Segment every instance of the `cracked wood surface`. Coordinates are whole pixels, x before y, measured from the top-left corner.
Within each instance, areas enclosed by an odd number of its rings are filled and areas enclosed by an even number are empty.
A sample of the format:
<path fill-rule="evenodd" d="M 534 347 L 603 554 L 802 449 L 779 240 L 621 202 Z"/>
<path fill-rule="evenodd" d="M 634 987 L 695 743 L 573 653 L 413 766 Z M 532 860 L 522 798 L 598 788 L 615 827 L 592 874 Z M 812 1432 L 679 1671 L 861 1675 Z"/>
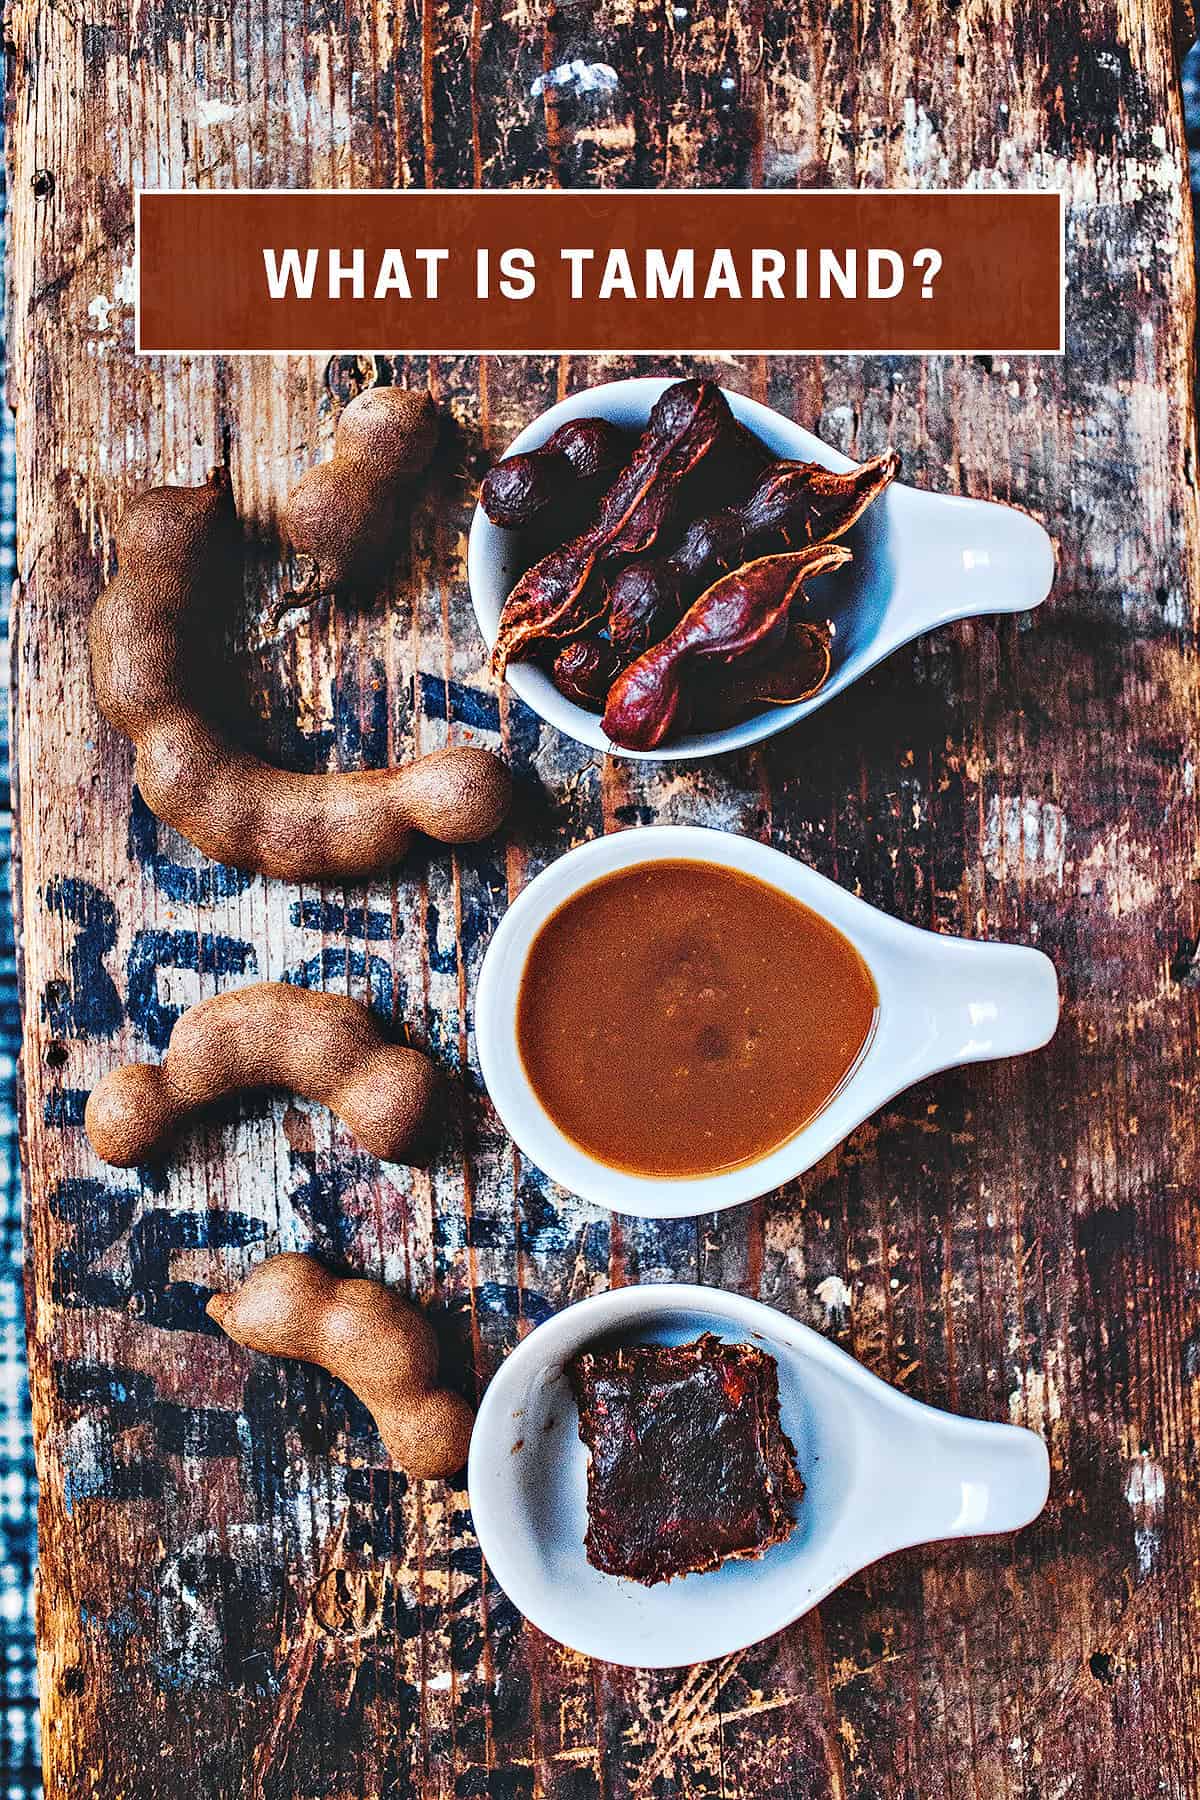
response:
<path fill-rule="evenodd" d="M 20 465 L 19 589 L 14 613 L 30 1347 L 41 1488 L 41 1668 L 48 1794 L 142 1797 L 590 1796 L 1180 1796 L 1200 1793 L 1196 1442 L 1200 1413 L 1200 1233 L 1195 1162 L 1197 1012 L 1195 506 L 1191 403 L 1192 249 L 1175 57 L 1188 22 L 1163 2 L 980 0 L 941 6 L 609 4 L 166 6 L 11 4 L 12 382 Z M 1033 617 L 957 625 L 907 649 L 800 729 L 749 754 L 696 768 L 605 763 L 556 736 L 488 682 L 463 575 L 473 474 L 552 398 L 640 366 L 623 359 L 402 360 L 383 372 L 430 383 L 453 427 L 415 511 L 391 594 L 271 633 L 262 622 L 280 585 L 277 510 L 294 475 L 327 450 L 338 405 L 375 372 L 358 360 L 135 361 L 129 300 L 134 186 L 547 184 L 1032 185 L 1066 192 L 1069 284 L 1067 359 L 722 360 L 713 371 L 859 456 L 896 442 L 908 481 L 1018 502 L 1046 521 L 1061 555 L 1054 597 Z M 461 1487 L 405 1487 L 347 1394 L 317 1371 L 254 1359 L 205 1329 L 205 1295 L 269 1248 L 306 1245 L 396 1281 L 435 1306 L 462 1381 L 480 1390 L 503 1355 L 545 1314 L 608 1283 L 676 1277 L 739 1287 L 826 1331 L 888 1380 L 935 1404 L 1030 1424 L 1050 1440 L 1054 1489 L 1044 1518 L 1016 1538 L 907 1552 L 857 1577 L 794 1629 L 722 1663 L 651 1674 L 587 1663 L 528 1629 L 482 1568 Z M 479 1089 L 468 1002 L 488 933 L 509 897 L 547 860 L 586 836 L 650 819 L 699 820 L 760 835 L 918 924 L 1038 943 L 1057 960 L 1066 1001 L 1060 1034 L 1036 1059 L 940 1075 L 891 1104 L 805 1179 L 752 1207 L 684 1223 L 609 1219 L 554 1188 L 512 1151 Z M 130 795 L 130 750 L 96 716 L 82 633 L 128 495 L 155 479 L 195 481 L 226 455 L 251 539 L 246 644 L 265 745 L 298 768 L 378 763 L 469 736 L 507 750 L 523 788 L 513 831 L 469 855 L 431 854 L 370 889 L 288 888 L 207 866 Z M 430 1172 L 383 1171 L 317 1113 L 280 1098 L 205 1125 L 158 1176 L 102 1168 L 80 1129 L 85 1091 L 120 1058 L 158 1055 L 179 1007 L 236 981 L 283 975 L 366 996 L 463 1076 L 459 1128 Z"/>

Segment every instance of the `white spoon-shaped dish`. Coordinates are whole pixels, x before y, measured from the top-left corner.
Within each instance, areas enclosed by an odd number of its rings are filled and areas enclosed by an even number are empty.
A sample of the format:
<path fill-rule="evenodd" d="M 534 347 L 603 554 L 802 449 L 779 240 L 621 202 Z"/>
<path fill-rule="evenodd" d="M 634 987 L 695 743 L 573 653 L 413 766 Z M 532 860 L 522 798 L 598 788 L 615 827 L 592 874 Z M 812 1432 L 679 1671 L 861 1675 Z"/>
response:
<path fill-rule="evenodd" d="M 626 1214 L 660 1217 L 689 1216 L 719 1210 L 774 1190 L 806 1171 L 884 1103 L 912 1084 L 947 1067 L 1030 1052 L 1047 1043 L 1057 1026 L 1059 1005 L 1056 971 L 1047 957 L 1032 948 L 977 942 L 918 929 L 884 914 L 794 859 L 749 838 L 703 827 L 650 825 L 591 840 L 549 865 L 524 889 L 501 920 L 483 961 L 476 997 L 475 1028 L 482 1075 L 502 1122 L 521 1150 L 560 1185 L 593 1202 Z M 715 1175 L 681 1178 L 643 1176 L 611 1168 L 592 1157 L 559 1129 L 539 1101 L 523 1067 L 517 1040 L 517 1002 L 526 957 L 541 926 L 575 891 L 617 870 L 660 859 L 687 859 L 734 868 L 784 891 L 828 920 L 857 948 L 874 977 L 880 1000 L 875 1030 L 857 1063 L 830 1102 L 806 1127 L 760 1160 Z"/>
<path fill-rule="evenodd" d="M 727 730 L 687 736 L 644 753 L 613 746 L 602 731 L 600 718 L 561 695 L 547 673 L 530 663 L 512 663 L 506 677 L 516 693 L 544 720 L 583 744 L 626 757 L 660 761 L 708 756 L 753 744 L 788 727 L 828 701 L 904 643 L 937 626 L 968 616 L 1025 611 L 1045 600 L 1054 580 L 1055 558 L 1050 539 L 1039 523 L 1013 507 L 956 496 L 946 496 L 894 482 L 846 538 L 855 560 L 842 571 L 813 583 L 809 592 L 822 600 L 835 626 L 831 675 L 819 693 L 805 702 L 770 708 Z M 506 455 L 537 448 L 566 420 L 599 415 L 634 432 L 644 428 L 654 403 L 672 380 L 639 377 L 600 385 L 558 402 L 518 434 Z M 494 526 L 477 506 L 468 541 L 468 577 L 476 617 L 489 647 L 495 643 L 502 606 L 523 567 L 519 535 Z M 737 393 L 726 392 L 732 410 L 777 456 L 814 461 L 840 472 L 854 466 L 852 461 L 773 409 Z"/>
<path fill-rule="evenodd" d="M 535 1329 L 502 1364 L 484 1396 L 473 1431 L 468 1474 L 472 1517 L 489 1569 L 514 1604 L 538 1629 L 577 1651 L 620 1665 L 674 1667 L 721 1657 L 767 1637 L 801 1616 L 857 1571 L 890 1553 L 924 1542 L 1011 1531 L 1036 1518 L 1048 1498 L 1049 1461 L 1043 1440 L 1026 1429 L 962 1418 L 928 1407 L 891 1388 L 819 1334 L 760 1302 L 704 1286 L 673 1284 L 620 1288 L 570 1306 Z M 565 1366 L 576 1353 L 599 1342 L 685 1342 L 708 1329 L 724 1339 L 753 1341 L 777 1360 L 782 1424 L 791 1439 L 806 1487 L 790 1537 L 757 1560 L 732 1561 L 713 1571 L 649 1587 L 599 1572 L 586 1561 L 586 1454 Z"/>

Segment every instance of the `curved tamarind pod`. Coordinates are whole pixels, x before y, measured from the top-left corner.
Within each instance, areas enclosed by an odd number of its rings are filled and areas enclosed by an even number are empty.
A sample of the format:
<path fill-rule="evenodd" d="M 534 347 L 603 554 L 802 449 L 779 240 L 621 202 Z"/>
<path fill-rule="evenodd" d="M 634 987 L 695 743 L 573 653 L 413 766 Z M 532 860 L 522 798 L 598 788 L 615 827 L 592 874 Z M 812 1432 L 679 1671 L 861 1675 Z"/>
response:
<path fill-rule="evenodd" d="M 214 1294 L 205 1309 L 229 1337 L 252 1350 L 313 1362 L 344 1382 L 372 1414 L 390 1458 L 414 1479 L 433 1479 L 453 1474 L 467 1461 L 474 1411 L 459 1393 L 435 1386 L 439 1350 L 432 1327 L 421 1312 L 379 1281 L 336 1277 L 308 1254 L 284 1253 L 265 1260 L 231 1294 Z"/>
<path fill-rule="evenodd" d="M 755 559 L 715 581 L 689 609 L 671 632 L 634 662 L 617 678 L 609 692 L 601 727 L 612 742 L 624 748 L 652 749 L 664 741 L 691 710 L 686 678 L 724 664 L 728 681 L 737 680 L 739 662 L 761 651 L 788 619 L 807 582 L 852 560 L 850 550 L 838 543 L 822 543 L 799 550 Z"/>
<path fill-rule="evenodd" d="M 106 1075 L 87 1098 L 84 1127 L 95 1150 L 110 1165 L 128 1167 L 145 1162 L 165 1146 L 188 1117 L 225 1096 L 247 1089 L 283 1088 L 329 1107 L 366 1151 L 388 1161 L 402 1161 L 420 1144 L 439 1081 L 435 1067 L 421 1052 L 389 1042 L 366 1006 L 350 998 L 312 991 L 281 982 L 265 982 L 226 992 L 185 1011 L 176 1023 L 162 1064 L 127 1063 Z"/>
<path fill-rule="evenodd" d="M 492 672 L 503 678 L 509 661 L 527 659 L 537 645 L 583 636 L 608 610 L 600 570 L 604 562 L 650 550 L 676 515 L 683 483 L 726 436 L 732 416 L 723 392 L 710 380 L 690 379 L 675 383 L 660 395 L 630 459 L 600 501 L 598 515 L 588 527 L 538 560 L 521 575 L 504 603 L 492 652 Z"/>
<path fill-rule="evenodd" d="M 126 511 L 117 534 L 118 572 L 92 608 L 89 633 L 94 688 L 101 711 L 136 746 L 136 780 L 150 809 L 206 854 L 226 864 L 289 880 L 364 878 L 400 861 L 417 829 L 452 844 L 488 837 L 506 814 L 512 793 L 508 769 L 493 753 L 473 747 L 446 748 L 405 768 L 312 775 L 284 771 L 237 747 L 228 734 L 228 674 L 224 658 L 225 623 L 241 587 L 240 544 L 227 471 L 217 469 L 200 488 L 161 486 L 138 496 Z"/>

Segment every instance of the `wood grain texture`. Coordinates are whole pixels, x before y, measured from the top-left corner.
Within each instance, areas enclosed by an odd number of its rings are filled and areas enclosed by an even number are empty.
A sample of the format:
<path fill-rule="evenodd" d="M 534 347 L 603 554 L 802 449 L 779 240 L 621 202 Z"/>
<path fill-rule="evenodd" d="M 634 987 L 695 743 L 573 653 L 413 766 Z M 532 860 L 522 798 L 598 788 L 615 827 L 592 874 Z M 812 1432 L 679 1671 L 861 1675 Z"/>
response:
<path fill-rule="evenodd" d="M 11 3 L 12 371 L 21 476 L 15 658 L 31 1363 L 41 1485 L 41 1667 L 49 1796 L 548 1797 L 557 1800 L 1200 1794 L 1200 1209 L 1197 1198 L 1196 498 L 1190 363 L 1194 310 L 1190 217 L 1175 57 L 1185 21 L 1162 0 L 962 0 L 954 6 L 575 3 L 167 5 Z M 263 622 L 281 581 L 276 520 L 288 484 L 328 446 L 338 405 L 378 371 L 362 360 L 135 361 L 131 347 L 132 190 L 139 185 L 540 185 L 544 183 L 1049 186 L 1068 195 L 1067 358 L 721 360 L 712 371 L 859 456 L 896 442 L 909 481 L 1016 501 L 1046 521 L 1061 555 L 1054 598 L 1032 618 L 958 625 L 906 650 L 802 728 L 748 755 L 686 770 L 597 761 L 491 688 L 467 598 L 463 553 L 475 472 L 547 401 L 634 367 L 621 359 L 401 360 L 382 372 L 429 383 L 452 423 L 389 595 L 270 634 Z M 1055 1468 L 1046 1515 L 1016 1539 L 916 1551 L 876 1566 L 791 1630 L 722 1664 L 658 1675 L 589 1664 L 527 1628 L 481 1566 L 462 1489 L 409 1486 L 388 1471 L 365 1416 L 320 1372 L 253 1359 L 205 1329 L 204 1297 L 268 1248 L 309 1246 L 394 1281 L 433 1304 L 461 1376 L 476 1387 L 544 1314 L 607 1283 L 682 1277 L 741 1287 L 813 1324 L 921 1399 L 1044 1431 Z M 749 1209 L 672 1224 L 609 1219 L 554 1188 L 513 1152 L 479 1088 L 469 1000 L 489 930 L 510 896 L 546 861 L 585 836 L 649 820 L 702 820 L 762 836 L 915 923 L 1037 943 L 1057 959 L 1067 1003 L 1058 1039 L 1036 1059 L 938 1076 L 891 1105 L 805 1179 Z M 226 455 L 252 540 L 245 646 L 266 747 L 296 767 L 357 766 L 469 738 L 506 749 L 523 788 L 514 832 L 467 855 L 432 854 L 370 890 L 290 889 L 209 867 L 130 798 L 130 753 L 95 713 L 82 624 L 112 561 L 113 524 L 130 493 L 156 479 L 195 481 Z M 82 1096 L 116 1060 L 159 1052 L 178 1008 L 240 980 L 286 974 L 368 998 L 463 1077 L 453 1143 L 426 1174 L 378 1168 L 320 1113 L 280 1100 L 196 1130 L 160 1177 L 104 1170 L 81 1132 Z"/>

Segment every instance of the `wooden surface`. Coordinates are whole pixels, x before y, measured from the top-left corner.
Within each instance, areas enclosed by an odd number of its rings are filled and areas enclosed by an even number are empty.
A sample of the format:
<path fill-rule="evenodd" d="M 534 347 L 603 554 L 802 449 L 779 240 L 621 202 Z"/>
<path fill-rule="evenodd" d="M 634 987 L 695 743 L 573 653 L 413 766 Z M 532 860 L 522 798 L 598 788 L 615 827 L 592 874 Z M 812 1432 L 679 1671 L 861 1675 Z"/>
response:
<path fill-rule="evenodd" d="M 31 1365 L 42 1483 L 40 1621 L 47 1792 L 54 1797 L 605 1796 L 1180 1796 L 1200 1793 L 1199 1214 L 1197 1199 L 1196 520 L 1190 379 L 1193 256 L 1175 58 L 1187 21 L 1163 4 L 962 0 L 954 6 L 646 4 L 155 6 L 13 0 L 9 15 L 13 232 L 12 359 L 21 477 L 15 654 Z M 1061 552 L 1055 596 L 1033 617 L 945 629 L 764 750 L 695 770 L 604 764 L 539 725 L 486 678 L 462 562 L 474 471 L 554 396 L 633 366 L 563 358 L 397 363 L 397 378 L 428 380 L 455 428 L 414 521 L 393 594 L 272 636 L 261 623 L 279 580 L 276 511 L 292 478 L 326 449 L 338 405 L 373 372 L 354 361 L 136 362 L 131 352 L 131 189 L 137 185 L 1036 184 L 1069 197 L 1067 359 L 722 361 L 714 371 L 859 456 L 896 442 L 909 481 L 1017 501 L 1045 520 Z M 657 1675 L 590 1665 L 527 1628 L 481 1567 L 462 1488 L 405 1488 L 345 1392 L 314 1371 L 251 1358 L 204 1328 L 203 1297 L 269 1248 L 307 1245 L 393 1279 L 436 1305 L 462 1373 L 477 1388 L 539 1318 L 605 1283 L 685 1277 L 743 1288 L 829 1333 L 886 1378 L 927 1401 L 1040 1429 L 1053 1450 L 1053 1498 L 1041 1522 L 1014 1539 L 918 1551 L 874 1567 L 787 1633 L 719 1665 Z M 544 862 L 583 837 L 651 819 L 699 820 L 760 835 L 918 924 L 1037 943 L 1057 959 L 1067 1004 L 1054 1046 L 1031 1060 L 946 1074 L 903 1096 L 803 1181 L 751 1208 L 669 1225 L 617 1220 L 578 1204 L 514 1155 L 479 1089 L 469 1003 L 488 933 L 507 900 Z M 477 853 L 432 855 L 370 890 L 292 890 L 209 867 L 130 799 L 130 751 L 96 717 L 82 635 L 125 499 L 152 479 L 196 480 L 225 453 L 252 537 L 247 648 L 266 744 L 297 767 L 373 763 L 469 736 L 504 747 L 522 777 L 514 831 Z M 80 1129 L 83 1095 L 118 1059 L 158 1054 L 179 1007 L 239 980 L 284 974 L 370 997 L 463 1076 L 460 1129 L 430 1174 L 378 1169 L 320 1114 L 279 1099 L 196 1131 L 161 1176 L 106 1172 Z"/>

